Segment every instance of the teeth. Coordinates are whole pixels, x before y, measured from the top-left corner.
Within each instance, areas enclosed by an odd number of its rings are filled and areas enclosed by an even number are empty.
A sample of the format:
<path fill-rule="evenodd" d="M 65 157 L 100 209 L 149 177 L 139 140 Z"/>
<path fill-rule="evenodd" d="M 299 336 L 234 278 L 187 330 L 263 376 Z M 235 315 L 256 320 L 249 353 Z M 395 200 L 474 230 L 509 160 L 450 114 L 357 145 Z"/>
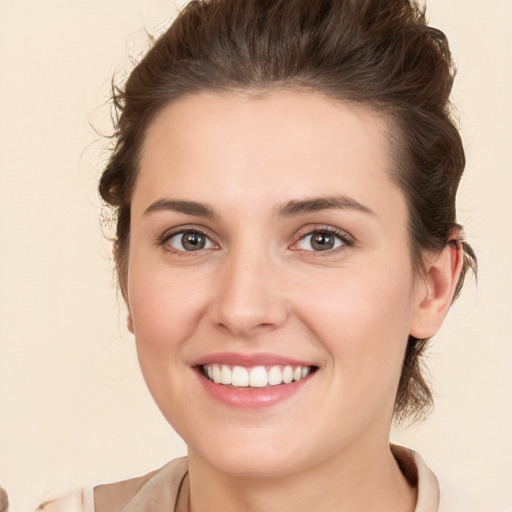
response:
<path fill-rule="evenodd" d="M 235 387 L 247 387 L 249 384 L 249 375 L 248 370 L 244 368 L 239 366 L 235 366 L 232 371 L 232 385 Z M 229 371 L 230 371 L 229 367 L 225 365 L 221 365 Z"/>
<path fill-rule="evenodd" d="M 249 374 L 249 387 L 264 387 L 268 385 L 268 374 L 264 366 L 262 366 L 252 368 Z"/>
<path fill-rule="evenodd" d="M 244 367 L 214 364 L 203 365 L 203 373 L 212 381 L 218 384 L 226 385 L 230 385 L 234 387 L 243 387 L 260 388 L 285 384 L 300 380 L 308 376 L 312 367 L 304 366 L 276 365 L 271 367 L 259 366 L 248 369 Z"/>
<path fill-rule="evenodd" d="M 291 383 L 293 380 L 293 370 L 291 366 L 285 366 L 284 370 L 283 371 L 283 382 L 286 384 Z"/>
<path fill-rule="evenodd" d="M 212 374 L 213 372 L 213 381 L 216 383 L 220 384 L 221 382 L 221 370 L 219 366 L 215 365 L 214 364 Z"/>
<path fill-rule="evenodd" d="M 268 373 L 268 384 L 274 386 L 274 385 L 278 385 L 282 383 L 282 371 L 280 367 L 278 366 L 274 366 L 272 367 L 271 367 Z"/>
<path fill-rule="evenodd" d="M 221 384 L 226 385 L 230 385 L 232 382 L 232 373 L 228 367 L 224 365 L 223 365 L 221 369 Z"/>

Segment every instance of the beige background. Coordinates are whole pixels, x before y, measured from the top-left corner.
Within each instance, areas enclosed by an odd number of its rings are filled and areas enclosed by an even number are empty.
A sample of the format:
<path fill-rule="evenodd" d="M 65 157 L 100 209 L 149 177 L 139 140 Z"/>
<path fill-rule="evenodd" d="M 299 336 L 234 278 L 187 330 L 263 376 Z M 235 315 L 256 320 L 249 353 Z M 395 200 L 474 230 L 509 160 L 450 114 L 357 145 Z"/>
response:
<path fill-rule="evenodd" d="M 175 11 L 171 0 L 0 0 L 0 482 L 7 488 L 16 511 L 30 510 L 36 503 L 81 484 L 124 478 L 150 470 L 184 451 L 183 443 L 171 431 L 150 399 L 139 373 L 131 339 L 124 329 L 124 314 L 114 290 L 109 245 L 102 237 L 95 185 L 104 155 L 101 141 L 87 123 L 108 131 L 108 109 L 104 105 L 112 72 L 128 68 L 128 53 L 138 53 L 144 40 L 143 25 L 152 32 Z M 468 167 L 459 202 L 459 215 L 480 258 L 480 281 L 477 287 L 470 281 L 463 299 L 456 305 L 431 350 L 430 364 L 437 395 L 436 410 L 429 422 L 394 436 L 420 451 L 433 468 L 491 506 L 512 503 L 512 436 L 511 432 L 512 314 L 512 215 L 511 100 L 512 0 L 430 0 L 428 4 L 431 22 L 448 33 L 460 68 L 455 94 L 468 155 Z"/>

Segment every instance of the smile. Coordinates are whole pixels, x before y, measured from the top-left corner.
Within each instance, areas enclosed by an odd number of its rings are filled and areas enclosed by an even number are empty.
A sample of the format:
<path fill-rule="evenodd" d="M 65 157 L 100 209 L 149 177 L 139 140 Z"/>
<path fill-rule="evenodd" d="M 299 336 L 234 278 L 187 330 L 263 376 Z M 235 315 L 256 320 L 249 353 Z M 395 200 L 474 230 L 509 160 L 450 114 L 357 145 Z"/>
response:
<path fill-rule="evenodd" d="M 277 365 L 269 366 L 255 366 L 251 368 L 247 368 L 242 366 L 233 366 L 225 364 L 203 364 L 202 369 L 203 375 L 216 384 L 238 388 L 262 388 L 287 384 L 298 381 L 307 377 L 315 368 L 308 366 Z"/>

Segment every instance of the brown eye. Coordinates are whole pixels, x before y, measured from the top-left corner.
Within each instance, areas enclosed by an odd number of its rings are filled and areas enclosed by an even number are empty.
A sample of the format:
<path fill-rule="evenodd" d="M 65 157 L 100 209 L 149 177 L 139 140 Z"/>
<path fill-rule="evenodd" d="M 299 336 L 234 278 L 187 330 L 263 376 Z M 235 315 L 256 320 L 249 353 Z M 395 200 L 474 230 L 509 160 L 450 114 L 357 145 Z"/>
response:
<path fill-rule="evenodd" d="M 304 236 L 300 239 L 298 246 L 300 249 L 310 251 L 324 251 L 331 250 L 346 244 L 342 237 L 326 231 L 315 231 Z"/>
<path fill-rule="evenodd" d="M 177 233 L 169 238 L 167 243 L 177 250 L 190 252 L 205 249 L 212 248 L 213 244 L 206 235 L 197 231 L 187 231 L 185 232 Z"/>
<path fill-rule="evenodd" d="M 311 244 L 312 248 L 318 251 L 328 250 L 333 248 L 335 244 L 335 240 L 334 236 L 329 234 L 323 233 L 315 233 L 311 238 Z"/>

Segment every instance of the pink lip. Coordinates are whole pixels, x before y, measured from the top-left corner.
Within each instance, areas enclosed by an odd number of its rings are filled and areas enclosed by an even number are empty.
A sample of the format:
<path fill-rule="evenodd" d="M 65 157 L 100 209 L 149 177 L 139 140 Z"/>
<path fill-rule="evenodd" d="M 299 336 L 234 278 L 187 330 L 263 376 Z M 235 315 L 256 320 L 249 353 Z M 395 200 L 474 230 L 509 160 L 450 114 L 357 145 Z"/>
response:
<path fill-rule="evenodd" d="M 225 352 L 227 353 L 216 353 L 205 356 L 192 363 L 192 366 L 201 366 L 207 364 L 224 364 L 234 366 L 250 367 L 259 366 L 287 365 L 296 366 L 314 366 L 312 363 L 274 354 L 267 353 L 255 354 L 246 354 Z"/>
<path fill-rule="evenodd" d="M 269 353 L 251 354 L 246 354 L 226 352 L 207 355 L 194 362 L 191 366 L 195 367 L 197 375 L 203 387 L 210 397 L 223 404 L 233 408 L 246 409 L 257 409 L 271 406 L 283 401 L 294 395 L 307 386 L 314 373 L 309 374 L 306 378 L 288 384 L 250 389 L 233 387 L 214 383 L 204 376 L 201 367 L 207 364 L 222 364 L 246 367 L 282 365 L 299 366 L 316 366 L 309 362 Z"/>
<path fill-rule="evenodd" d="M 315 374 L 310 374 L 305 378 L 288 384 L 284 384 L 262 388 L 246 389 L 248 388 L 236 388 L 215 383 L 211 381 L 200 372 L 202 371 L 197 371 L 198 378 L 206 391 L 212 398 L 225 405 L 234 408 L 249 410 L 254 409 L 259 409 L 275 405 L 285 400 L 294 395 L 304 388 Z"/>

